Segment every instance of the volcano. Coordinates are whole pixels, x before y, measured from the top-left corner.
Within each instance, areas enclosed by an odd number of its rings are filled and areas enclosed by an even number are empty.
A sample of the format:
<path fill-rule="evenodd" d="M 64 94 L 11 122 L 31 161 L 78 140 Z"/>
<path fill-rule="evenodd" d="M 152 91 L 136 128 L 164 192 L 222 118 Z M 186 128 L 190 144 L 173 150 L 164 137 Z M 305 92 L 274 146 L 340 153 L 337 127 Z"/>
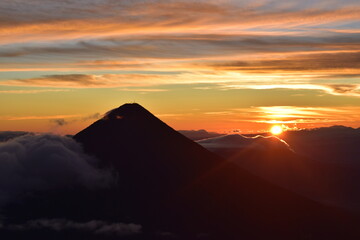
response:
<path fill-rule="evenodd" d="M 197 177 L 205 173 L 214 167 L 219 163 L 219 159 L 202 147 L 175 131 L 138 104 L 126 104 L 109 112 L 101 119 L 74 136 L 75 140 L 83 144 L 85 151 L 94 155 L 106 166 L 116 169 L 120 181 L 131 183 L 131 188 L 141 188 L 140 194 L 144 194 L 144 197 L 148 197 L 166 194 L 173 190 L 189 183 Z"/>
<path fill-rule="evenodd" d="M 249 173 L 230 161 L 226 161 L 185 137 L 157 118 L 139 104 L 125 104 L 108 112 L 105 116 L 74 136 L 75 140 L 82 144 L 86 152 L 95 156 L 101 160 L 102 167 L 114 169 L 118 177 L 118 190 L 121 195 L 121 204 L 113 203 L 112 209 L 122 209 L 117 212 L 136 222 L 140 222 L 149 233 L 158 232 L 165 232 L 172 236 L 178 236 L 190 239 L 200 237 L 213 239 L 250 238 L 277 238 L 303 239 L 310 236 L 316 239 L 330 239 L 355 234 L 353 226 L 357 221 L 349 214 L 334 208 L 327 207 L 283 189 Z"/>

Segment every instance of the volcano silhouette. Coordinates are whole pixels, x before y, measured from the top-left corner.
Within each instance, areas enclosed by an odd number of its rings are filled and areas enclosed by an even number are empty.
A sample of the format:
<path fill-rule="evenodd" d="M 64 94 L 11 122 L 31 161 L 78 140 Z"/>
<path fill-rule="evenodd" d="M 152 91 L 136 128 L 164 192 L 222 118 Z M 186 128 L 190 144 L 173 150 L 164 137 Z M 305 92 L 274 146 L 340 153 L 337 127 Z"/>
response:
<path fill-rule="evenodd" d="M 146 194 L 162 194 L 191 181 L 195 178 L 208 171 L 218 163 L 219 159 L 199 145 L 189 140 L 185 137 L 165 124 L 141 106 L 137 104 L 126 104 L 109 112 L 101 119 L 73 137 L 84 145 L 85 151 L 89 152 L 102 160 L 104 164 L 116 168 L 121 181 L 131 182 L 132 187 L 142 187 L 141 192 Z"/>
<path fill-rule="evenodd" d="M 123 105 L 109 112 L 102 118 L 74 136 L 74 139 L 82 144 L 86 152 L 97 157 L 101 162 L 102 167 L 114 169 L 118 177 L 117 192 L 97 197 L 106 199 L 108 218 L 126 219 L 143 225 L 145 232 L 152 236 L 156 233 L 164 233 L 161 238 L 202 239 L 308 239 L 336 239 L 356 234 L 353 225 L 357 222 L 350 215 L 337 209 L 327 207 L 271 184 L 264 180 L 251 174 L 229 161 L 224 160 L 179 133 L 161 121 L 140 105 L 135 103 Z"/>

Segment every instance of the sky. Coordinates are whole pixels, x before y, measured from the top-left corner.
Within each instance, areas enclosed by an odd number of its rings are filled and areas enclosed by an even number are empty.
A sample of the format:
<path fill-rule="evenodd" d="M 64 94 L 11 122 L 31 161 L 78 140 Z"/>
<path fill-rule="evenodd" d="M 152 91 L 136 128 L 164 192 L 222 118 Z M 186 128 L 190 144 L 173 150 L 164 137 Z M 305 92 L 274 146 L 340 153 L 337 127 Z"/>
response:
<path fill-rule="evenodd" d="M 25 0 L 1 0 L 0 8 L 0 131 L 28 131 L 72 134 L 82 129 L 111 109 L 128 102 L 138 102 L 175 129 L 202 129 L 225 133 L 236 132 L 247 133 L 268 131 L 272 125 L 278 124 L 287 129 L 310 128 L 338 125 L 360 128 L 360 1 L 354 0 L 282 1 L 278 0 L 200 1 L 145 1 L 79 0 L 75 1 Z"/>

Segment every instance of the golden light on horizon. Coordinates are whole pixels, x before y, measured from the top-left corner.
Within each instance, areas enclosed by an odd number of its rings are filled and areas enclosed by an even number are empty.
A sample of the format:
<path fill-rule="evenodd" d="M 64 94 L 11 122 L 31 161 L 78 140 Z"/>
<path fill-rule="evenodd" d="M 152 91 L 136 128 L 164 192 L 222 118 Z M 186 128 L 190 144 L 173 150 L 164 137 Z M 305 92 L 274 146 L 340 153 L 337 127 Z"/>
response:
<path fill-rule="evenodd" d="M 274 135 L 278 135 L 282 133 L 283 131 L 283 130 L 282 126 L 278 125 L 275 125 L 271 127 L 270 132 Z"/>
<path fill-rule="evenodd" d="M 294 3 L 285 1 L 243 1 L 190 1 L 186 0 L 162 1 L 129 1 L 125 4 L 114 4 L 110 1 L 87 1 L 86 10 L 82 1 L 42 1 L 44 9 L 37 8 L 34 0 L 18 0 L 29 5 L 14 5 L 13 1 L 0 1 L 0 9 L 10 9 L 2 12 L 2 23 L 0 31 L 0 101 L 2 105 L 0 109 L 0 130 L 58 132 L 72 135 L 86 127 L 93 120 L 94 113 L 102 113 L 134 99 L 176 129 L 203 130 L 224 133 L 239 129 L 244 133 L 271 132 L 272 126 L 279 125 L 286 131 L 292 128 L 312 128 L 342 125 L 356 128 L 360 127 L 360 71 L 358 58 L 360 51 L 356 46 L 360 40 L 359 21 L 360 1 L 348 0 L 335 0 L 331 7 L 316 1 Z M 58 120 L 67 124 L 56 125 Z"/>

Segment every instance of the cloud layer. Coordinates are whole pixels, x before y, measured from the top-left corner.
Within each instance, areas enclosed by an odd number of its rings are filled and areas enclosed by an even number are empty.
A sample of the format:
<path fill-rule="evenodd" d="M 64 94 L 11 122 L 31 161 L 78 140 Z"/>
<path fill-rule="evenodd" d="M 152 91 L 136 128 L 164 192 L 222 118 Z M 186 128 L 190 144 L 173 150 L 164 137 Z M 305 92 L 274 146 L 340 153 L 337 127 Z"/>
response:
<path fill-rule="evenodd" d="M 90 189 L 109 186 L 113 181 L 110 172 L 96 168 L 97 160 L 84 154 L 80 145 L 70 138 L 54 135 L 40 135 L 28 134 L 0 143 L 0 207 L 6 204 L 10 201 L 16 201 L 20 200 L 27 194 L 33 192 L 78 187 Z"/>
<path fill-rule="evenodd" d="M 231 80 L 238 84 L 246 82 L 244 78 L 257 79 L 261 77 L 268 80 L 261 84 L 272 83 L 275 76 L 279 79 L 279 84 L 317 84 L 319 79 L 335 78 L 340 85 L 344 76 L 353 80 L 349 84 L 357 84 L 359 76 L 359 45 L 360 33 L 358 28 L 360 4 L 355 1 L 321 1 L 301 3 L 297 1 L 276 1 L 266 0 L 256 3 L 249 1 L 189 1 L 185 0 L 167 1 L 138 1 L 124 2 L 85 0 L 74 2 L 32 1 L 13 1 L 5 0 L 0 3 L 1 22 L 0 39 L 0 71 L 39 71 L 38 77 L 5 78 L 0 84 L 24 86 L 79 87 L 109 87 L 137 85 L 142 86 L 169 83 L 195 82 L 205 72 L 213 74 L 213 78 L 209 78 L 206 82 L 223 83 L 224 77 L 230 73 L 240 73 Z M 172 72 L 171 76 L 152 76 L 148 79 L 149 71 Z M 131 71 L 137 74 L 101 74 L 100 71 Z M 192 72 L 187 76 L 177 76 L 179 71 Z M 94 70 L 96 72 L 89 75 L 77 72 Z M 333 92 L 342 95 L 343 90 Z M 44 74 L 45 70 L 54 74 Z M 62 74 L 64 70 L 71 73 Z"/>

